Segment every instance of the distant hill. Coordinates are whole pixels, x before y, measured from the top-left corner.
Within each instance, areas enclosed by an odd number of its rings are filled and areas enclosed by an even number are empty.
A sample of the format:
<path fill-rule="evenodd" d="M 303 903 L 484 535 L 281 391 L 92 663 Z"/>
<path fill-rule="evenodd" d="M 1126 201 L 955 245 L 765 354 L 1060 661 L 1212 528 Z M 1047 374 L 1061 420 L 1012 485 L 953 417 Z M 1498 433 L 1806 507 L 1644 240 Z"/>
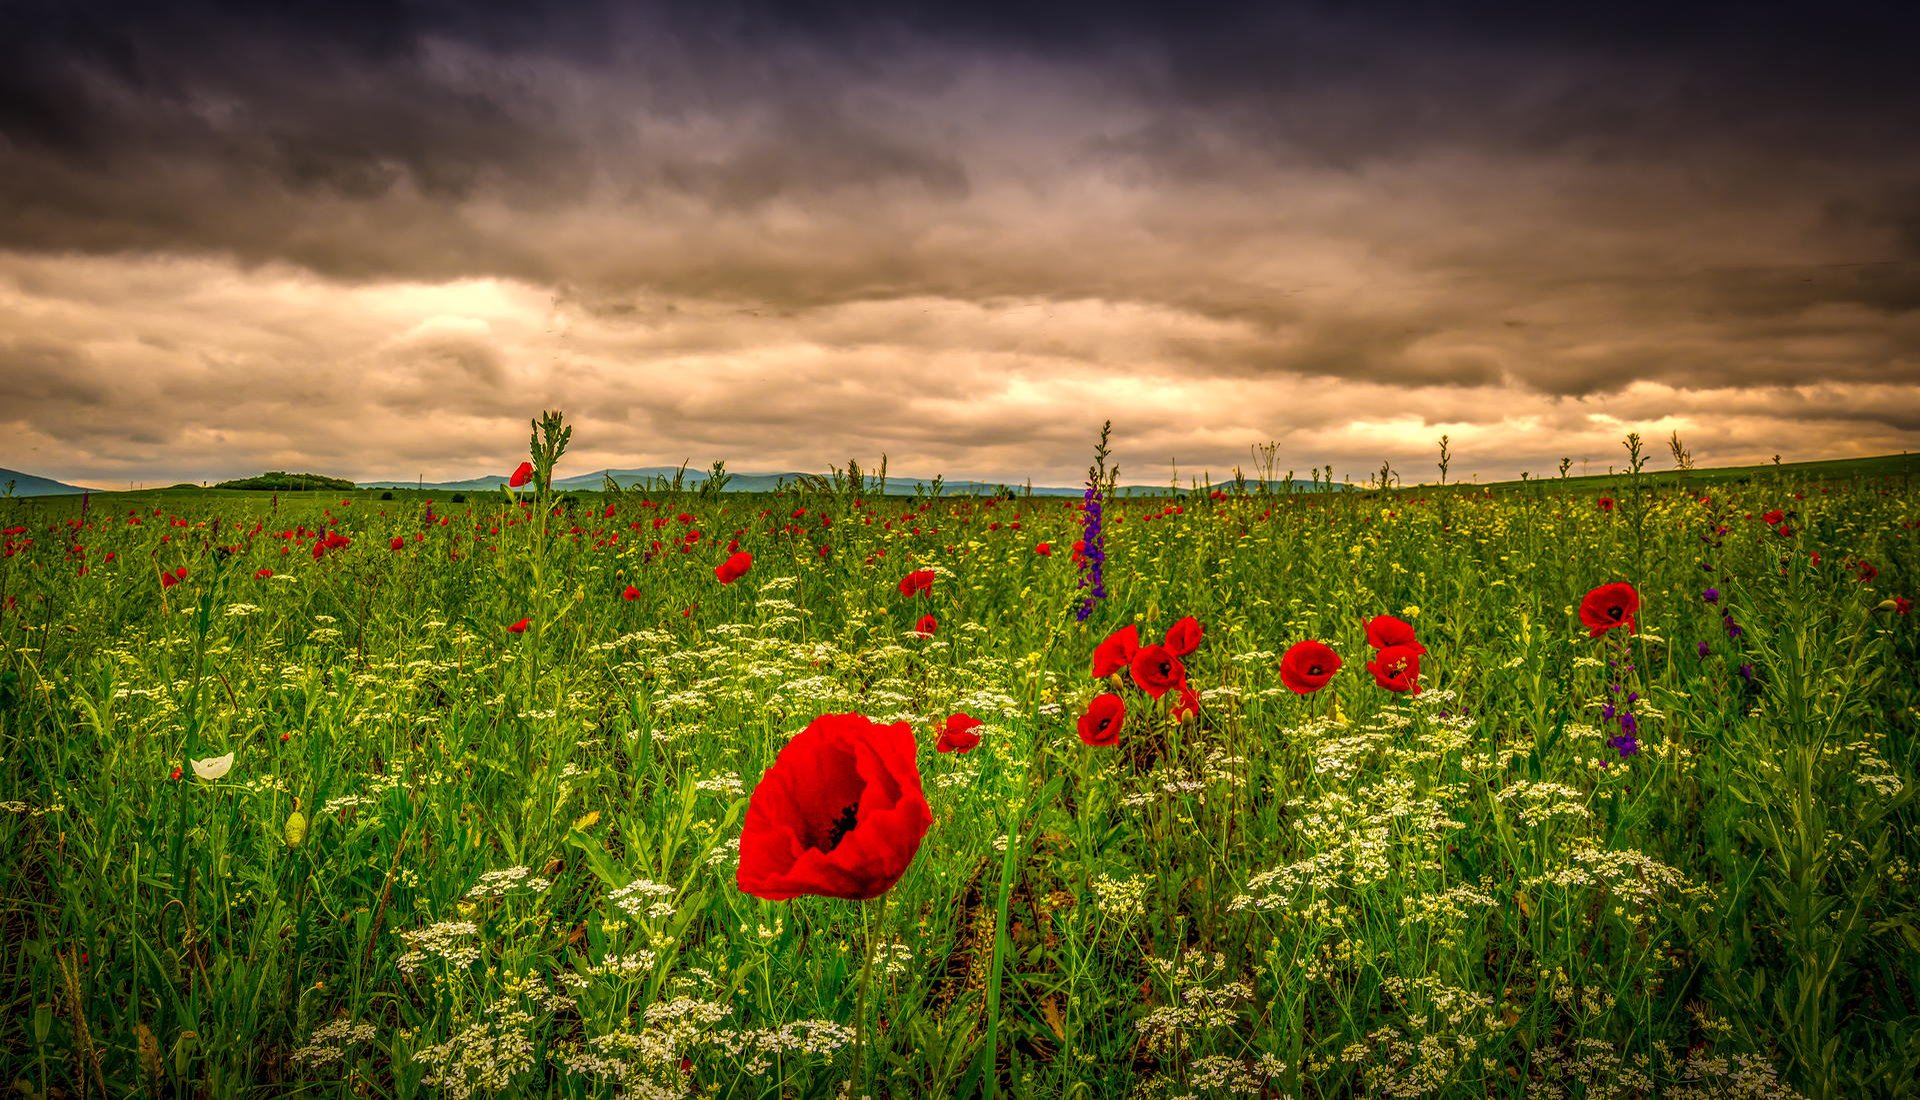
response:
<path fill-rule="evenodd" d="M 679 467 L 660 466 L 601 470 L 554 480 L 555 489 L 591 492 L 602 489 L 609 475 L 624 489 L 670 483 Z M 377 481 L 359 483 L 361 488 L 415 488 L 439 491 L 491 491 L 505 485 L 509 476 L 503 474 L 443 482 Z M 769 492 L 792 485 L 807 474 L 791 473 L 730 473 L 725 492 Z M 966 480 L 943 482 L 942 492 L 947 495 L 989 495 L 1004 486 L 1018 494 L 1026 492 L 1025 484 Z M 887 496 L 909 496 L 932 485 L 930 479 L 890 477 L 886 484 Z M 1035 486 L 1031 490 L 1035 496 L 1080 496 L 1085 486 Z M 1167 486 L 1132 486 L 1120 486 L 1117 491 L 1122 496 L 1161 496 L 1169 491 Z M 688 468 L 682 478 L 683 489 L 697 489 L 707 478 L 707 472 Z M 1295 479 L 1295 490 L 1310 490 L 1313 482 Z M 1273 490 L 1283 490 L 1285 482 L 1268 483 Z M 1249 489 L 1258 488 L 1258 482 L 1248 482 Z"/>
<path fill-rule="evenodd" d="M 253 477 L 216 483 L 213 488 L 264 491 L 306 491 L 311 490 L 350 491 L 355 488 L 354 482 L 310 473 L 290 473 L 283 471 L 270 471 Z"/>
<path fill-rule="evenodd" d="M 4 490 L 8 483 L 12 483 L 13 495 L 21 497 L 67 495 L 96 491 L 0 467 L 0 490 Z"/>

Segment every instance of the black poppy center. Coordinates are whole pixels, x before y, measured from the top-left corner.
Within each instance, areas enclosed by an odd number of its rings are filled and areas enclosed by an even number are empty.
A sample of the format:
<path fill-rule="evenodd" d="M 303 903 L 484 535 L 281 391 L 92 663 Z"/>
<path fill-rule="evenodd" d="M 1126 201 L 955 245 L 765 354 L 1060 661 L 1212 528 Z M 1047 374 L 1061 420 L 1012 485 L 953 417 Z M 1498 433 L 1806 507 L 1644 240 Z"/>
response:
<path fill-rule="evenodd" d="M 1616 605 L 1607 609 L 1607 613 L 1609 617 L 1615 620 L 1620 620 L 1624 613 L 1624 608 Z"/>
<path fill-rule="evenodd" d="M 832 852 L 858 824 L 858 802 L 846 805 L 830 826 L 826 836 L 819 846 L 821 852 Z"/>
<path fill-rule="evenodd" d="M 1096 732 L 1105 732 L 1110 726 L 1112 721 L 1111 717 L 1101 717 L 1096 728 Z"/>
<path fill-rule="evenodd" d="M 1323 674 L 1322 666 L 1318 664 L 1312 664 L 1308 671 L 1309 676 L 1319 676 Z"/>
<path fill-rule="evenodd" d="M 1163 661 L 1155 666 L 1158 676 L 1165 678 L 1170 678 L 1172 673 L 1172 666 L 1170 662 Z"/>

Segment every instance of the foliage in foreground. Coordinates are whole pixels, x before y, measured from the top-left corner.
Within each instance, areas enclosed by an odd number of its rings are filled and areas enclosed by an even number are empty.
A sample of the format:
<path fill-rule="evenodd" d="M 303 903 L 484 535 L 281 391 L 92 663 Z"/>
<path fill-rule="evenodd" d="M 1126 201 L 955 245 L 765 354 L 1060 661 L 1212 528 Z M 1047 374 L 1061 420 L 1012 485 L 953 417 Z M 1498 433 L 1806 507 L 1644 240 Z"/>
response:
<path fill-rule="evenodd" d="M 1076 623 L 1080 501 L 867 501 L 843 494 L 584 499 L 568 510 L 489 495 L 450 510 L 446 503 L 124 496 L 10 505 L 0 583 L 1 1052 L 23 1095 L 674 1096 L 976 1095 L 1678 1097 L 1913 1095 L 1920 1058 L 1915 621 L 1891 598 L 1913 594 L 1920 495 L 1898 479 L 1803 482 L 1763 475 L 1749 484 L 1592 487 L 1108 501 L 1104 601 Z M 913 722 L 934 826 L 885 906 L 813 898 L 763 903 L 734 880 L 746 795 L 788 737 L 831 711 Z M 1074 719 L 1108 685 L 1087 675 L 1094 645 L 1129 622 L 1152 641 L 1187 614 L 1207 629 L 1186 667 L 1201 706 L 1185 723 L 1138 699 L 1117 746 L 1082 745 Z M 1416 624 L 1426 649 L 1418 697 L 1385 693 L 1363 672 L 1365 619 L 1387 611 Z M 1638 635 L 1589 638 L 1574 610 L 1587 590 L 1616 580 L 1639 589 Z M 1278 678 L 1278 655 L 1304 637 L 1328 642 L 1346 666 L 1319 695 L 1296 696 Z M 1599 714 L 1634 692 L 1641 752 L 1623 760 Z M 936 726 L 958 711 L 987 720 L 971 753 L 935 753 Z M 873 961 L 872 1007 L 855 1066 L 857 975 Z M 937 578 L 925 595 L 902 596 L 900 578 L 922 568 Z M 742 549 L 752 569 L 723 585 L 713 570 Z M 202 780 L 192 765 L 232 752 L 230 771 Z"/>

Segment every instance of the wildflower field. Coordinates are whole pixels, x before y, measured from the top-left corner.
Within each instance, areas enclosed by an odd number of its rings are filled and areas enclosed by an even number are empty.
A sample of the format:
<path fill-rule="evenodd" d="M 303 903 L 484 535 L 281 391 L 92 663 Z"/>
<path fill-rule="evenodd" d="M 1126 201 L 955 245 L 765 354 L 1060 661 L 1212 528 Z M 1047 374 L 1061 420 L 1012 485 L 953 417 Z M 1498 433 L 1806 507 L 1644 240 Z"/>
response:
<path fill-rule="evenodd" d="M 1920 489 L 1904 471 L 1645 472 L 1498 486 L 1285 492 L 1240 483 L 1149 500 L 1107 494 L 1096 471 L 1086 498 L 887 496 L 854 478 L 773 494 L 551 491 L 559 447 L 538 449 L 517 490 L 448 494 L 173 492 L 0 502 L 0 1067 L 16 1096 L 585 1097 L 1891 1097 L 1920 1095 L 1920 831 L 1916 831 Z"/>

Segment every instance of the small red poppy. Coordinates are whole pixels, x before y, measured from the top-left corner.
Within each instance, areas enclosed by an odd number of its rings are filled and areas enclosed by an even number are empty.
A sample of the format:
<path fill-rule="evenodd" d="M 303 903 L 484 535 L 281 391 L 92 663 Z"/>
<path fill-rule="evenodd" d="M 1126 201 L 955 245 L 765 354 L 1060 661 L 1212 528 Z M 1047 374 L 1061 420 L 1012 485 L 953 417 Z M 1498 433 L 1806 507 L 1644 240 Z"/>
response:
<path fill-rule="evenodd" d="M 1323 688 L 1338 671 L 1342 663 L 1341 658 L 1331 648 L 1316 640 L 1305 640 L 1292 645 L 1282 657 L 1280 668 L 1281 679 L 1288 688 L 1298 694 L 1311 694 Z"/>
<path fill-rule="evenodd" d="M 1425 650 L 1413 645 L 1396 645 L 1382 648 L 1376 655 L 1374 660 L 1365 666 L 1374 677 L 1379 686 L 1393 692 L 1419 694 L 1420 657 Z"/>
<path fill-rule="evenodd" d="M 930 593 L 937 575 L 931 570 L 916 570 L 905 575 L 899 583 L 899 591 L 902 596 L 911 597 Z"/>
<path fill-rule="evenodd" d="M 1150 645 L 1139 648 L 1129 667 L 1135 684 L 1150 696 L 1158 699 L 1171 689 L 1184 684 L 1186 677 L 1184 666 L 1179 658 L 1160 645 Z"/>
<path fill-rule="evenodd" d="M 1603 496 L 1598 499 L 1598 505 L 1601 510 L 1607 512 L 1614 510 L 1615 502 L 1612 498 Z"/>
<path fill-rule="evenodd" d="M 772 901 L 808 895 L 868 900 L 894 886 L 913 860 L 932 820 L 916 763 L 917 744 L 907 723 L 878 725 L 860 714 L 837 714 L 818 717 L 786 745 L 752 791 L 741 837 L 737 882 L 742 891 Z"/>
<path fill-rule="evenodd" d="M 923 638 L 930 638 L 935 635 L 938 625 L 936 617 L 930 613 L 921 617 L 916 623 L 914 630 L 915 634 Z"/>
<path fill-rule="evenodd" d="M 1624 582 L 1617 582 L 1596 587 L 1583 598 L 1579 611 L 1580 622 L 1590 630 L 1590 636 L 1597 637 L 1615 628 L 1624 626 L 1630 635 L 1635 629 L 1635 616 L 1640 604 L 1637 592 L 1632 585 Z"/>
<path fill-rule="evenodd" d="M 981 738 L 975 730 L 985 725 L 983 721 L 963 713 L 957 713 L 947 718 L 940 730 L 936 745 L 937 751 L 941 753 L 955 752 L 965 754 L 980 744 Z"/>
<path fill-rule="evenodd" d="M 262 580 L 267 579 L 273 576 L 273 571 L 269 568 L 262 568 L 254 574 L 255 578 Z"/>
<path fill-rule="evenodd" d="M 517 634 L 524 633 L 530 625 L 530 618 L 524 618 L 517 622 L 506 627 L 507 632 Z"/>
<path fill-rule="evenodd" d="M 509 485 L 514 488 L 522 487 L 529 481 L 534 471 L 532 463 L 524 460 L 514 471 L 509 480 Z"/>
<path fill-rule="evenodd" d="M 1050 557 L 1052 553 L 1052 549 L 1050 543 L 1046 542 L 1040 542 L 1035 546 L 1034 551 L 1037 555 L 1045 557 Z"/>
<path fill-rule="evenodd" d="M 622 599 L 628 601 L 634 601 L 639 597 L 640 591 L 636 586 L 627 585 L 622 593 Z"/>
<path fill-rule="evenodd" d="M 1763 513 L 1762 520 L 1768 527 L 1776 527 L 1782 524 L 1785 515 L 1782 510 L 1776 509 Z"/>
<path fill-rule="evenodd" d="M 1192 616 L 1187 616 L 1175 623 L 1167 632 L 1164 643 L 1166 649 L 1176 657 L 1183 658 L 1195 651 L 1201 642 L 1204 632 L 1202 625 Z"/>
<path fill-rule="evenodd" d="M 1199 698 L 1187 683 L 1183 682 L 1176 686 L 1177 698 L 1169 712 L 1172 719 L 1178 723 L 1198 714 L 1199 706 Z"/>
<path fill-rule="evenodd" d="M 1394 646 L 1418 646 L 1413 627 L 1404 621 L 1389 615 L 1379 615 L 1365 624 L 1367 643 L 1375 649 L 1382 649 Z M 1424 653 L 1424 647 L 1420 647 L 1420 652 Z"/>
<path fill-rule="evenodd" d="M 723 584 L 730 584 L 744 576 L 751 568 L 753 560 L 750 553 L 742 551 L 733 554 L 723 563 L 715 569 L 715 577 Z"/>
<path fill-rule="evenodd" d="M 1124 702 L 1118 694 L 1106 693 L 1094 698 L 1077 722 L 1077 733 L 1082 742 L 1093 747 L 1106 747 L 1116 744 L 1125 721 L 1126 711 Z"/>
<path fill-rule="evenodd" d="M 394 551 L 402 550 L 405 546 L 405 541 L 404 537 L 396 536 L 390 540 L 390 549 Z"/>
<path fill-rule="evenodd" d="M 1130 624 L 1111 635 L 1096 647 L 1093 657 L 1092 676 L 1097 679 L 1105 678 L 1130 666 L 1139 648 L 1138 626 Z"/>

